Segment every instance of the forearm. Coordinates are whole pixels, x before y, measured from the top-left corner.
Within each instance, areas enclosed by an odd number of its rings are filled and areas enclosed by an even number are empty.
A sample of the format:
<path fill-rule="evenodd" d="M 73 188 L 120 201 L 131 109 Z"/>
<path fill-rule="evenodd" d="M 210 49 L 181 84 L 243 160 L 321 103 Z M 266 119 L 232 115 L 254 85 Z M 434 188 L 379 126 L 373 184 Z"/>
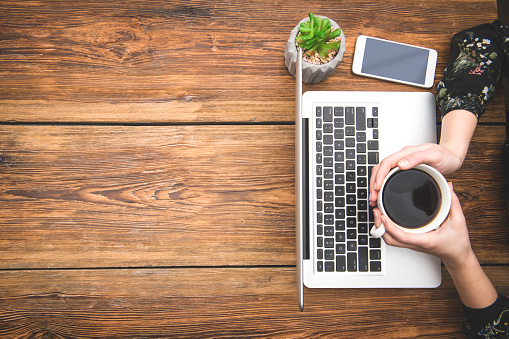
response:
<path fill-rule="evenodd" d="M 440 145 L 444 147 L 457 156 L 460 162 L 460 167 L 463 162 L 468 151 L 469 145 L 477 124 L 477 117 L 471 112 L 464 110 L 454 110 L 445 115 L 442 121 L 442 125 L 440 141 Z"/>
<path fill-rule="evenodd" d="M 468 307 L 478 309 L 487 307 L 494 303 L 498 296 L 497 292 L 489 279 L 484 272 L 477 259 L 474 253 L 470 251 L 470 254 L 459 263 L 452 263 L 444 261 L 444 264 L 449 272 L 454 283 L 460 298 L 463 304 Z"/>

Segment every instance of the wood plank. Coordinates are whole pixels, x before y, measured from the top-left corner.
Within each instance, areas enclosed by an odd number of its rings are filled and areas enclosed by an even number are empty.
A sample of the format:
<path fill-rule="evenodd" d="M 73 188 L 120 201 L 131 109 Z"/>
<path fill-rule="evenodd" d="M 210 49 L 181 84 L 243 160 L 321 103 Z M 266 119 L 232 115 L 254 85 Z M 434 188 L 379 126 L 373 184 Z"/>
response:
<path fill-rule="evenodd" d="M 449 57 L 449 40 L 453 33 L 474 25 L 493 21 L 496 17 L 496 1 L 479 0 L 471 1 L 438 0 L 423 2 L 394 1 L 390 3 L 352 0 L 343 1 L 340 6 L 331 2 L 315 2 L 300 11 L 301 3 L 296 1 L 275 2 L 269 1 L 145 1 L 101 2 L 93 0 L 69 2 L 54 1 L 1 1 L 0 26 L 2 37 L 0 48 L 0 122 L 121 122 L 126 123 L 243 121 L 294 121 L 294 78 L 289 75 L 284 64 L 283 52 L 290 31 L 309 11 L 330 16 L 338 22 L 345 32 L 347 49 L 344 61 L 328 80 L 320 84 L 304 86 L 306 90 L 379 90 L 381 85 L 385 90 L 417 91 L 417 88 L 354 76 L 351 69 L 355 38 L 361 33 L 434 48 L 439 52 L 436 81 L 440 79 Z M 500 113 L 504 102 L 498 98 L 491 106 Z"/>
<path fill-rule="evenodd" d="M 382 291 L 374 289 L 305 289 L 305 311 L 300 313 L 296 301 L 295 268 L 270 268 L 151 269 L 0 271 L 0 289 L 2 293 L 0 307 L 0 335 L 8 337 L 50 336 L 69 337 L 116 337 L 120 336 L 216 338 L 223 337 L 276 337 L 289 338 L 336 337 L 359 337 L 394 338 L 428 338 L 461 336 L 462 308 L 448 273 L 443 269 L 443 285 L 436 289 L 388 289 Z M 501 293 L 509 293 L 509 267 L 487 267 L 486 271 Z"/>
<path fill-rule="evenodd" d="M 0 249 L 2 253 L 2 267 L 50 267 L 153 266 L 267 264 L 294 264 L 294 126 L 215 126 L 137 127 L 9 126 L 0 128 L 0 145 L 5 145 L 1 154 L 0 185 Z"/>
<path fill-rule="evenodd" d="M 294 126 L 186 126 L 161 127 L 145 126 L 43 126 L 0 126 L 0 244 L 1 268 L 169 266 L 262 265 L 291 265 L 295 264 L 294 197 Z M 469 225 L 473 246 L 482 263 L 509 263 L 509 220 L 503 204 L 502 176 L 499 149 L 503 141 L 503 126 L 479 126 L 468 157 L 462 169 L 451 177 L 462 202 Z"/>
<path fill-rule="evenodd" d="M 509 256 L 500 252 L 508 252 L 509 246 L 509 219 L 505 201 L 504 188 L 504 179 L 501 152 L 505 139 L 505 126 L 478 126 L 472 140 L 468 154 L 460 170 L 447 178 L 452 182 L 462 204 L 474 250 L 478 254 L 481 261 L 488 262 L 500 255 L 502 262 L 508 263 Z M 489 243 L 493 244 L 488 248 L 484 247 Z"/>

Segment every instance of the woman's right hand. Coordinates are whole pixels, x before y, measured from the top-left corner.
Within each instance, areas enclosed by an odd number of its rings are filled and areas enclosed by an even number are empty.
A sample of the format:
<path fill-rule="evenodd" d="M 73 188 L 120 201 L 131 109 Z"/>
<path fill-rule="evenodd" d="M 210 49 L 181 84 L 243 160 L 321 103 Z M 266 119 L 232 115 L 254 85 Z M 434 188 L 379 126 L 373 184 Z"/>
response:
<path fill-rule="evenodd" d="M 386 216 L 381 214 L 378 209 L 374 208 L 375 223 L 375 227 L 378 228 L 383 224 L 386 232 L 383 236 L 384 241 L 389 245 L 408 248 L 436 256 L 443 260 L 448 267 L 454 267 L 458 265 L 469 256 L 474 255 L 470 243 L 467 226 L 460 202 L 453 190 L 452 184 L 449 183 L 452 198 L 450 212 L 448 217 L 444 222 L 439 229 L 422 234 L 418 234 L 408 233 L 396 227 L 392 221 Z"/>

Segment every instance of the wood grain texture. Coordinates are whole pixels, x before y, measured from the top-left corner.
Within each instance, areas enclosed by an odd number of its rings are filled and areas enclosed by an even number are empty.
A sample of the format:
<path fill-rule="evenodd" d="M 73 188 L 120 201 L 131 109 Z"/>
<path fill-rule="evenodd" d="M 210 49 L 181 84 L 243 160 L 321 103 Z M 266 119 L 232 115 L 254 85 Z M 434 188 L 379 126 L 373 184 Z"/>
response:
<path fill-rule="evenodd" d="M 412 87 L 355 76 L 350 72 L 356 36 L 360 33 L 437 49 L 439 55 L 435 83 L 440 79 L 449 57 L 449 39 L 457 31 L 496 19 L 496 0 L 373 1 L 369 0 L 320 1 L 164 0 L 75 1 L 61 0 L 0 0 L 0 337 L 98 337 L 242 338 L 460 338 L 463 311 L 449 274 L 443 268 L 443 282 L 439 289 L 305 289 L 305 313 L 297 308 L 295 269 L 294 122 L 294 80 L 284 65 L 283 51 L 290 31 L 308 12 L 328 15 L 340 24 L 346 35 L 347 54 L 338 69 L 323 83 L 304 86 L 304 90 L 365 90 L 422 91 Z M 463 168 L 450 177 L 463 205 L 474 250 L 499 292 L 509 296 L 509 216 L 505 210 L 500 149 L 504 141 L 504 100 L 500 89 L 482 118 Z"/>
<path fill-rule="evenodd" d="M 299 1 L 274 2 L 270 1 L 123 1 L 103 2 L 89 1 L 53 1 L 2 1 L 0 15 L 0 122 L 119 122 L 124 123 L 258 121 L 294 121 L 294 80 L 284 65 L 283 51 L 290 31 L 309 12 L 327 15 L 336 20 L 345 31 L 347 48 L 344 60 L 328 80 L 319 84 L 305 86 L 305 90 L 384 90 L 416 91 L 421 89 L 377 80 L 368 81 L 352 74 L 351 69 L 355 40 L 360 33 L 437 49 L 439 56 L 435 80 L 439 81 L 450 54 L 449 40 L 454 33 L 477 24 L 493 21 L 496 17 L 496 2 L 484 0 L 470 1 L 406 1 L 386 2 L 347 0 L 340 2 L 307 2 L 304 9 Z M 502 100 L 496 99 L 489 108 L 499 111 L 503 108 Z"/>
<path fill-rule="evenodd" d="M 266 264 L 294 264 L 294 126 L 238 126 L 126 127 L 98 127 L 8 126 L 0 134 L 0 144 L 9 147 L 1 152 L 0 223 L 0 246 L 3 254 L 2 267 L 38 267 L 159 266 Z"/>
<path fill-rule="evenodd" d="M 178 126 L 174 127 L 134 126 L 0 126 L 0 180 L 0 247 L 2 254 L 1 268 L 69 267 L 185 266 L 246 265 L 295 265 L 294 152 L 294 126 Z M 509 263 L 509 220 L 504 208 L 503 181 L 500 148 L 504 140 L 504 127 L 478 126 L 469 155 L 461 170 L 451 177 L 464 208 L 474 247 L 482 263 Z"/>
<path fill-rule="evenodd" d="M 443 269 L 443 284 L 438 289 L 386 289 L 380 296 L 380 290 L 366 289 L 306 290 L 306 310 L 300 313 L 296 303 L 295 268 L 224 268 L 220 269 L 200 269 L 201 279 L 196 279 L 197 269 L 148 269 L 0 271 L 1 306 L 0 311 L 0 336 L 35 337 L 157 337 L 210 338 L 250 337 L 317 338 L 326 337 L 337 338 L 414 338 L 461 337 L 462 308 L 448 273 Z M 509 293 L 507 285 L 508 267 L 489 268 L 485 269 L 495 285 L 505 286 L 499 291 Z"/>

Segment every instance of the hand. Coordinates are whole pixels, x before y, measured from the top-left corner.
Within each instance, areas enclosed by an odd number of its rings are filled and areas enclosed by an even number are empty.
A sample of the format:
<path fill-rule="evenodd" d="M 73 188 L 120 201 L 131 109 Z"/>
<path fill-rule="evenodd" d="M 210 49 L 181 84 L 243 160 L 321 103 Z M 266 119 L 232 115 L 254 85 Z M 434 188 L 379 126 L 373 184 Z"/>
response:
<path fill-rule="evenodd" d="M 376 206 L 378 197 L 378 193 L 385 178 L 391 169 L 397 166 L 402 170 L 406 170 L 412 168 L 421 163 L 427 164 L 435 168 L 444 175 L 450 174 L 460 168 L 463 160 L 455 153 L 444 146 L 429 143 L 416 146 L 408 146 L 384 159 L 373 168 L 370 180 L 370 202 L 371 206 Z"/>
<path fill-rule="evenodd" d="M 375 224 L 377 230 L 383 224 L 385 228 L 384 241 L 389 245 L 407 248 L 436 256 L 443 260 L 445 265 L 451 267 L 460 266 L 464 259 L 469 259 L 473 253 L 470 243 L 467 226 L 458 197 L 454 192 L 451 184 L 449 184 L 451 191 L 452 201 L 449 216 L 439 229 L 427 233 L 421 234 L 408 233 L 400 229 L 386 216 L 381 214 L 378 209 L 374 208 Z"/>

